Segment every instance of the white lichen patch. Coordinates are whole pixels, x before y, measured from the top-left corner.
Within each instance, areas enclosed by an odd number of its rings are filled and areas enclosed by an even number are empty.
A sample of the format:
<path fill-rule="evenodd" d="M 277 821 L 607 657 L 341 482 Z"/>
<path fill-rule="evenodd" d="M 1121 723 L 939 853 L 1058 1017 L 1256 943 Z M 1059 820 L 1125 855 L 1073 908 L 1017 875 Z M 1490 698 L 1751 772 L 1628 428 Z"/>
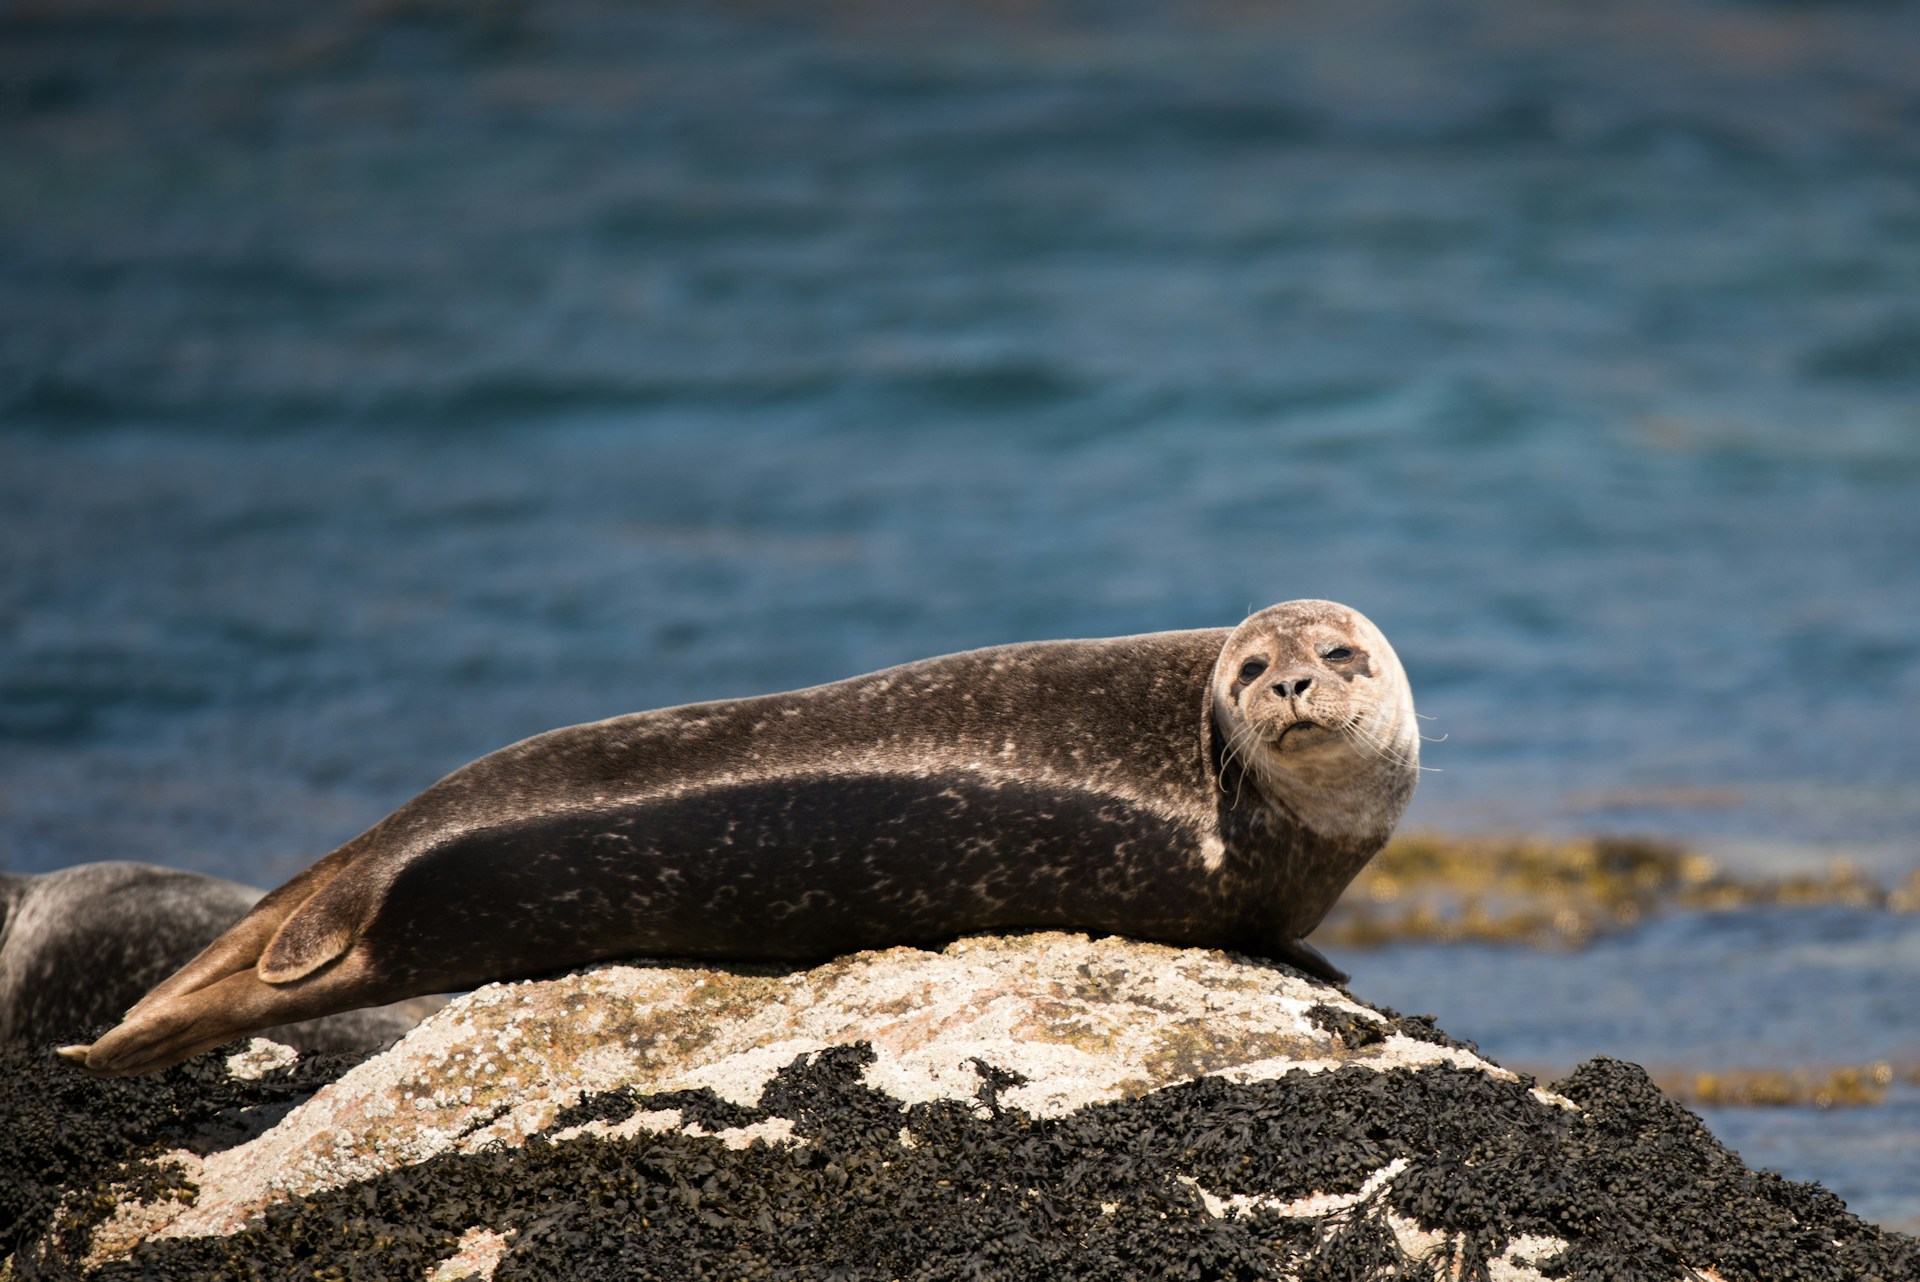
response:
<path fill-rule="evenodd" d="M 249 1043 L 247 1049 L 229 1056 L 226 1062 L 230 1076 L 246 1080 L 258 1080 L 273 1071 L 292 1067 L 298 1061 L 298 1052 L 292 1047 L 261 1037 L 254 1037 Z"/>
<path fill-rule="evenodd" d="M 1210 1216 L 1221 1218 L 1255 1208 L 1264 1208 L 1286 1218 L 1318 1218 L 1351 1208 L 1373 1198 L 1409 1165 L 1407 1159 L 1399 1158 L 1373 1172 L 1357 1191 L 1349 1193 L 1317 1193 L 1291 1200 L 1262 1195 L 1232 1194 L 1223 1197 L 1206 1189 L 1191 1177 L 1181 1176 L 1181 1180 L 1195 1189 Z"/>
<path fill-rule="evenodd" d="M 1523 1236 L 1512 1239 L 1502 1253 L 1487 1263 L 1489 1282 L 1549 1282 L 1542 1268 L 1569 1245 L 1565 1240 L 1541 1236 Z M 1455 1235 L 1426 1228 L 1407 1218 L 1389 1211 L 1387 1219 L 1401 1250 L 1416 1261 L 1425 1261 L 1438 1257 L 1457 1256 L 1459 1242 Z"/>
<path fill-rule="evenodd" d="M 873 1048 L 865 1082 L 906 1105 L 935 1100 L 976 1101 L 985 1087 L 981 1064 L 1018 1076 L 997 1091 L 998 1103 L 1046 1118 L 1216 1073 L 1242 1083 L 1347 1065 L 1382 1069 L 1446 1063 L 1511 1080 L 1512 1076 L 1467 1052 L 1394 1035 L 1354 1052 L 1306 1014 L 1317 1003 L 1377 1023 L 1384 1017 L 1291 971 L 1214 952 L 1060 933 L 962 939 L 939 953 L 907 948 L 855 954 L 804 972 L 681 967 L 655 963 L 598 966 L 557 979 L 490 985 L 450 1003 L 392 1047 L 330 1084 L 258 1138 L 207 1157 L 198 1202 L 152 1233 L 160 1237 L 229 1234 L 278 1197 L 336 1187 L 449 1152 L 518 1145 L 584 1096 L 626 1087 L 641 1095 L 704 1089 L 739 1106 L 754 1107 L 772 1077 L 803 1055 L 862 1042 Z M 790 1123 L 774 1119 L 719 1136 L 725 1143 L 790 1142 Z M 621 1125 L 652 1126 L 645 1111 Z"/>
<path fill-rule="evenodd" d="M 459 1240 L 456 1252 L 439 1263 L 427 1276 L 427 1282 L 450 1282 L 475 1276 L 489 1282 L 511 1246 L 512 1237 L 483 1226 L 474 1226 L 466 1231 Z"/>
<path fill-rule="evenodd" d="M 794 1135 L 792 1120 L 782 1117 L 774 1117 L 747 1126 L 728 1128 L 708 1133 L 693 1128 L 689 1134 L 709 1134 L 731 1149 L 739 1150 L 747 1148 L 757 1142 L 780 1146 L 804 1146 L 807 1141 Z"/>
<path fill-rule="evenodd" d="M 644 1133 L 659 1134 L 678 1133 L 692 1136 L 718 1139 L 730 1149 L 744 1149 L 756 1142 L 785 1146 L 804 1146 L 807 1141 L 794 1135 L 792 1119 L 781 1117 L 770 1118 L 745 1126 L 710 1131 L 695 1123 L 685 1123 L 681 1109 L 639 1111 L 617 1123 L 597 1119 L 555 1132 L 551 1138 L 558 1143 L 589 1136 L 611 1139 L 628 1139 Z"/>
<path fill-rule="evenodd" d="M 722 1100 L 746 1107 L 757 1105 L 764 1087 L 780 1070 L 802 1056 L 815 1053 L 837 1043 L 816 1038 L 788 1038 L 750 1047 L 739 1052 L 718 1058 L 711 1063 L 687 1066 L 670 1089 L 709 1089 Z"/>
<path fill-rule="evenodd" d="M 1533 1282 L 1546 1276 L 1542 1270 L 1569 1247 L 1567 1240 L 1547 1236 L 1523 1235 L 1511 1240 L 1503 1253 L 1490 1263 L 1490 1276 L 1494 1282 Z"/>
<path fill-rule="evenodd" d="M 554 1132 L 551 1138 L 557 1143 L 588 1136 L 622 1139 L 631 1138 L 644 1133 L 661 1134 L 683 1130 L 683 1115 L 680 1109 L 641 1110 L 616 1123 L 599 1118 Z"/>
<path fill-rule="evenodd" d="M 1258 1209 L 1295 1220 L 1321 1220 L 1378 1200 L 1393 1180 L 1409 1167 L 1408 1159 L 1398 1158 L 1373 1172 L 1356 1191 L 1341 1193 L 1324 1192 L 1289 1200 L 1267 1195 L 1237 1193 L 1222 1196 L 1206 1188 L 1190 1176 L 1178 1177 L 1195 1191 L 1208 1214 L 1222 1219 Z M 1488 1262 L 1490 1282 L 1547 1282 L 1541 1268 L 1567 1248 L 1565 1240 L 1538 1236 L 1523 1236 L 1512 1239 L 1501 1254 Z M 1460 1244 L 1454 1235 L 1429 1229 L 1388 1209 L 1384 1216 L 1401 1250 L 1414 1260 L 1424 1261 L 1455 1254 Z"/>
<path fill-rule="evenodd" d="M 1516 1075 L 1497 1065 L 1493 1065 L 1462 1049 L 1442 1046 L 1392 1033 L 1369 1054 L 1342 1059 L 1327 1057 L 1305 1058 L 1272 1057 L 1218 1070 L 1215 1075 L 1240 1084 L 1276 1079 L 1291 1072 L 1319 1073 L 1355 1064 L 1383 1071 L 1394 1068 L 1414 1068 L 1444 1065 L 1480 1071 L 1499 1080 L 1517 1081 Z"/>

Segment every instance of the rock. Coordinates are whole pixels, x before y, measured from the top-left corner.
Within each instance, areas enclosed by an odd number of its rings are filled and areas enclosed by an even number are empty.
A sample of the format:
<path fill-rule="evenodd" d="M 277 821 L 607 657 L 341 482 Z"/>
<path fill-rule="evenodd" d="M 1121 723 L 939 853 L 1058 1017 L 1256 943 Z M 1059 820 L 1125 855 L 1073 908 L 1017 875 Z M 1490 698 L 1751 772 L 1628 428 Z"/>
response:
<path fill-rule="evenodd" d="M 12 1275 L 19 1277 L 726 1277 L 1661 1278 L 1916 1277 L 1917 1243 L 1858 1221 L 1824 1191 L 1749 1171 L 1632 1065 L 1596 1060 L 1546 1092 L 1432 1029 L 1270 965 L 1213 952 L 1046 933 L 853 955 L 804 972 L 751 967 L 604 966 L 556 979 L 489 986 L 453 1002 L 391 1049 L 347 1068 L 261 1042 L 149 1078 L 96 1083 L 53 1061 L 8 1068 L 0 1126 Z M 126 1118 L 120 1128 L 63 1135 L 76 1116 Z M 22 1079 L 53 1083 L 57 1098 L 20 1089 Z"/>

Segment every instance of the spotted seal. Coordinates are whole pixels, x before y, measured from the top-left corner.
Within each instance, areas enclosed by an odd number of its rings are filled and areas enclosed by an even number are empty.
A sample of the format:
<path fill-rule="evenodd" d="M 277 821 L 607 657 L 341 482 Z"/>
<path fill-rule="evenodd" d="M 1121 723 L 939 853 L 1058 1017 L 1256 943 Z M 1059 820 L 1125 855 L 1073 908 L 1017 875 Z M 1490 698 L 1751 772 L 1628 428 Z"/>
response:
<path fill-rule="evenodd" d="M 1004 646 L 933 658 L 802 691 L 662 709 L 556 730 L 507 747 L 454 772 L 263 899 L 246 918 L 135 1006 L 110 1034 L 62 1052 L 99 1075 L 151 1071 L 266 1024 L 622 957 L 799 960 L 984 931 L 1053 926 L 1243 951 L 1287 961 L 1321 978 L 1345 978 L 1303 940 L 1390 833 L 1415 789 L 1419 740 L 1407 678 L 1385 636 L 1356 610 L 1326 601 L 1291 601 L 1256 612 L 1236 627 Z"/>

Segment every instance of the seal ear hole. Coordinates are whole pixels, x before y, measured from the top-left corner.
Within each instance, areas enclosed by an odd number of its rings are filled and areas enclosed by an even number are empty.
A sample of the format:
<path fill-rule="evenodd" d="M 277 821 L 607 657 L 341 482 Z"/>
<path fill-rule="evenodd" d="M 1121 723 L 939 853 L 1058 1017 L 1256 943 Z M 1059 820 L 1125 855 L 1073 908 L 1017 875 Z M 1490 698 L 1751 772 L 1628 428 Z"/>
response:
<path fill-rule="evenodd" d="M 1267 670 L 1269 664 L 1265 659 L 1255 657 L 1244 662 L 1239 671 L 1239 679 L 1244 682 L 1251 681 Z"/>

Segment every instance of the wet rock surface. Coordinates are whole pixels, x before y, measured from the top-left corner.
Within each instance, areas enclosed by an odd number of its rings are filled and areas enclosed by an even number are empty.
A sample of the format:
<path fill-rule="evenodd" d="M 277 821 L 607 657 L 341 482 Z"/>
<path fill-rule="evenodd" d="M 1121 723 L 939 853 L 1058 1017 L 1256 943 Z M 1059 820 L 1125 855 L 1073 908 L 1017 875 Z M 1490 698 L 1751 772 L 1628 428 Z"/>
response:
<path fill-rule="evenodd" d="M 1594 1059 L 1548 1090 L 1494 1066 L 1424 1022 L 1369 1007 L 1284 969 L 1199 950 L 1045 934 L 854 955 L 810 971 L 614 965 L 546 981 L 490 986 L 453 1003 L 389 1051 L 364 1060 L 289 1056 L 259 1042 L 142 1079 L 92 1082 L 42 1051 L 10 1050 L 0 1078 L 0 1245 L 13 1277 L 1078 1278 L 1894 1279 L 1920 1277 L 1920 1243 L 1859 1221 L 1822 1189 L 1750 1171 L 1633 1065 Z"/>

